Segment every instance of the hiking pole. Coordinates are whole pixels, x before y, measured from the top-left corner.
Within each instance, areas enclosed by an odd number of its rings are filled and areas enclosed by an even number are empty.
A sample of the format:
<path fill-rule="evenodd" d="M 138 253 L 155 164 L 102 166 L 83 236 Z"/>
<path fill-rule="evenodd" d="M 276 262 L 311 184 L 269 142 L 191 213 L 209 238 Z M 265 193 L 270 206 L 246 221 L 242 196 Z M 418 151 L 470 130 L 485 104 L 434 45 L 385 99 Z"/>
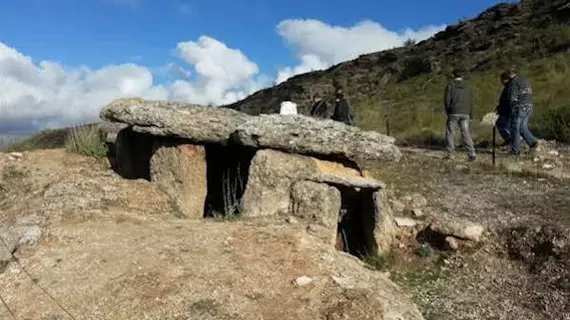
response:
<path fill-rule="evenodd" d="M 493 125 L 493 167 L 494 167 L 496 163 L 497 153 L 496 151 L 497 147 L 497 125 Z"/>

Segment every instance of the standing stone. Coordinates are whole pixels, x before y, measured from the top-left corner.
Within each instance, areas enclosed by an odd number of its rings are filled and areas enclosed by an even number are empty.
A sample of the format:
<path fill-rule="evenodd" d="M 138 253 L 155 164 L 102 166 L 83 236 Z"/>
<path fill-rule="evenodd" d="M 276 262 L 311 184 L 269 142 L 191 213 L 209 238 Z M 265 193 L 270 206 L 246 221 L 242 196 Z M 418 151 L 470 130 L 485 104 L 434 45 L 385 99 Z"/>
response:
<path fill-rule="evenodd" d="M 248 217 L 267 216 L 271 216 L 288 213 L 290 206 L 290 197 L 291 187 L 295 182 L 300 180 L 305 177 L 309 177 L 315 170 L 315 163 L 309 158 L 301 156 L 288 154 L 272 150 L 262 150 L 257 152 L 252 161 L 250 167 L 249 176 L 245 192 L 242 201 L 242 214 Z"/>
<path fill-rule="evenodd" d="M 324 184 L 307 181 L 302 181 L 294 184 L 291 190 L 291 213 L 295 216 L 302 219 L 307 222 L 311 223 L 315 223 L 324 227 L 324 234 L 317 235 L 327 243 L 334 245 L 336 241 L 336 234 L 338 221 L 338 217 L 341 207 L 341 195 L 339 190 L 334 187 Z"/>
<path fill-rule="evenodd" d="M 377 247 L 378 254 L 384 254 L 390 251 L 397 233 L 397 227 L 394 220 L 390 204 L 388 203 L 386 192 L 382 189 L 374 193 L 373 197 L 375 204 L 375 220 L 374 237 Z"/>
<path fill-rule="evenodd" d="M 204 208 L 207 191 L 207 177 L 206 154 L 204 146 L 195 145 L 173 141 L 173 142 L 158 141 L 155 145 L 155 151 L 151 160 L 151 181 L 155 183 L 171 197 L 183 214 L 191 218 L 202 218 L 204 214 Z"/>

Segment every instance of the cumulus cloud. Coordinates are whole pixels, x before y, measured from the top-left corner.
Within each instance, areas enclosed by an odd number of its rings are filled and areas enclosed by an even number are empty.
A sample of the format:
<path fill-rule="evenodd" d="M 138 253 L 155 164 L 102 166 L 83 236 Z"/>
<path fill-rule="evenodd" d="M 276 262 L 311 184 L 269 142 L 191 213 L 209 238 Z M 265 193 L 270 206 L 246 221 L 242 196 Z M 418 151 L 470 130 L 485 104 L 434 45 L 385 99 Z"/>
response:
<path fill-rule="evenodd" d="M 322 69 L 343 61 L 354 59 L 360 55 L 401 46 L 408 39 L 423 40 L 442 30 L 446 26 L 430 26 L 417 30 L 408 29 L 401 32 L 390 31 L 378 23 L 371 21 L 363 21 L 351 27 L 333 26 L 317 20 L 308 19 L 304 20 L 298 19 L 294 20 L 285 20 L 278 24 L 277 31 L 293 49 L 300 60 L 300 64 L 294 68 L 289 67 L 283 68 L 279 71 L 278 82 L 282 82 L 296 74 Z"/>
<path fill-rule="evenodd" d="M 168 97 L 166 89 L 160 86 L 153 86 L 153 77 L 149 70 L 134 64 L 113 65 L 97 70 L 93 70 L 87 67 L 68 69 L 58 63 L 47 61 L 36 63 L 30 58 L 0 42 L 0 111 L 0 131 L 26 131 L 96 120 L 100 107 L 115 98 L 126 96 L 140 96 L 159 99 Z"/>
<path fill-rule="evenodd" d="M 37 61 L 0 41 L 0 133 L 13 132 L 29 132 L 41 129 L 97 121 L 100 107 L 117 98 L 129 96 L 137 96 L 149 99 L 175 99 L 206 105 L 219 105 L 235 102 L 256 91 L 297 74 L 326 68 L 335 63 L 354 58 L 358 55 L 401 45 L 407 39 L 421 40 L 437 32 L 443 27 L 430 27 L 419 30 L 408 30 L 398 33 L 387 30 L 375 22 L 366 21 L 349 28 L 328 25 L 316 20 L 285 20 L 277 26 L 278 32 L 294 50 L 300 60 L 297 66 L 281 68 L 275 76 L 260 73 L 258 66 L 242 52 L 208 36 L 202 36 L 195 41 L 179 42 L 174 50 L 181 63 L 170 63 L 157 71 L 161 75 L 166 75 L 171 83 L 158 85 L 152 72 L 146 67 L 133 63 L 115 64 L 96 69 L 84 66 L 70 67 L 51 61 Z M 133 0 L 107 0 L 127 3 Z"/>
<path fill-rule="evenodd" d="M 237 101 L 271 83 L 267 77 L 257 75 L 259 70 L 257 65 L 249 60 L 241 51 L 229 48 L 224 44 L 212 38 L 202 36 L 195 42 L 182 42 L 178 44 L 176 51 L 182 60 L 194 68 L 195 74 L 178 64 L 169 63 L 164 69 L 176 79 L 171 85 L 156 85 L 152 73 L 148 68 L 132 63 L 107 66 L 96 70 L 86 67 L 68 68 L 58 63 L 47 61 L 34 62 L 31 58 L 0 42 L 0 112 L 0 132 L 29 132 L 45 128 L 65 126 L 97 120 L 100 107 L 117 98 L 129 96 L 137 96 L 149 99 L 177 99 L 207 105 L 217 105 Z"/>
<path fill-rule="evenodd" d="M 225 44 L 215 39 L 202 35 L 196 42 L 192 41 L 179 43 L 176 50 L 180 58 L 192 66 L 196 73 L 196 79 L 192 82 L 180 80 L 173 84 L 173 94 L 177 99 L 192 100 L 197 103 L 204 104 L 229 103 L 250 93 L 257 84 L 251 79 L 260 72 L 258 66 L 247 58 L 240 50 L 228 48 Z"/>

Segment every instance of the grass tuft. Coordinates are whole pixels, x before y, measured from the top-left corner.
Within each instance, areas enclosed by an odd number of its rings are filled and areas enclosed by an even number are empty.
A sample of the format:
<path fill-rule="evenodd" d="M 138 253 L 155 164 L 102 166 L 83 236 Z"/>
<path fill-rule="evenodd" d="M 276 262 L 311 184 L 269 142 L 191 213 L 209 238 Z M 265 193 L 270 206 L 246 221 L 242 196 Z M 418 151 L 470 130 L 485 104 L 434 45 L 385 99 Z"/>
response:
<path fill-rule="evenodd" d="M 96 126 L 84 126 L 82 127 L 75 127 L 70 130 L 65 142 L 65 149 L 69 152 L 91 157 L 100 158 L 107 156 L 108 149 L 106 144 L 98 127 Z"/>

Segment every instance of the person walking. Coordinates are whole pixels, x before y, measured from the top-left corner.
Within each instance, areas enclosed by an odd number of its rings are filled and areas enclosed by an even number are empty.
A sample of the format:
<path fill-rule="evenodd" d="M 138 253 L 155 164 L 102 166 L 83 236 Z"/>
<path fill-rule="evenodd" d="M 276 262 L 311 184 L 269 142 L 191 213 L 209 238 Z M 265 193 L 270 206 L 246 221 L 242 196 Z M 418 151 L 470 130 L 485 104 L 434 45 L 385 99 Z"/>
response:
<path fill-rule="evenodd" d="M 311 116 L 316 118 L 323 119 L 329 118 L 329 107 L 328 103 L 324 100 L 323 100 L 321 96 L 317 94 L 316 93 L 313 97 L 313 104 L 310 110 L 310 114 Z"/>
<path fill-rule="evenodd" d="M 509 122 L 510 138 L 510 154 L 516 156 L 520 156 L 520 136 L 524 139 L 531 150 L 538 146 L 538 140 L 529 129 L 528 124 L 534 108 L 532 100 L 532 88 L 529 81 L 523 77 L 513 68 L 504 72 L 504 76 L 509 79 L 508 95 L 507 98 L 510 109 L 510 118 Z"/>
<path fill-rule="evenodd" d="M 496 114 L 499 116 L 495 124 L 498 131 L 504 141 L 502 146 L 510 145 L 510 138 L 511 140 L 510 130 L 511 108 L 509 102 L 509 92 L 511 81 L 510 74 L 507 72 L 503 72 L 500 76 L 500 80 L 503 86 L 503 89 L 500 96 L 498 105 L 496 108 Z"/>
<path fill-rule="evenodd" d="M 446 158 L 453 158 L 455 151 L 454 134 L 459 127 L 463 140 L 468 152 L 468 160 L 473 161 L 476 157 L 476 153 L 473 141 L 469 129 L 470 122 L 473 118 L 473 91 L 471 85 L 463 79 L 463 71 L 460 69 L 454 69 L 452 73 L 454 79 L 446 86 L 444 99 L 445 109 L 447 115 L 446 132 L 446 149 L 448 153 Z"/>
<path fill-rule="evenodd" d="M 334 112 L 332 116 L 332 120 L 336 121 L 341 122 L 347 125 L 353 125 L 353 115 L 350 107 L 341 90 L 337 90 L 335 104 Z"/>

